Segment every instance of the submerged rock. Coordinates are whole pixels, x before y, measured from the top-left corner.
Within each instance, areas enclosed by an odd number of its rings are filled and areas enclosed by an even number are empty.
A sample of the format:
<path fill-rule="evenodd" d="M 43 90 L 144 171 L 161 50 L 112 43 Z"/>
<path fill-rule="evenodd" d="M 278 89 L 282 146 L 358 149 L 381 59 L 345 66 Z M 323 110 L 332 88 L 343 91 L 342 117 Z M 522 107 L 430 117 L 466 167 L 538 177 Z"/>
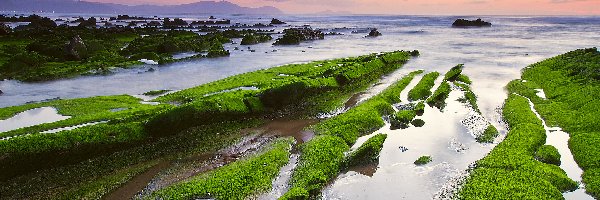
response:
<path fill-rule="evenodd" d="M 73 37 L 66 46 L 65 50 L 68 56 L 76 60 L 80 60 L 86 56 L 87 54 L 87 49 L 86 45 L 80 37 L 78 34 L 77 36 Z"/>
<path fill-rule="evenodd" d="M 492 24 L 484 21 L 479 18 L 480 19 L 474 20 L 458 19 L 451 25 L 454 27 L 487 27 L 492 26 Z"/>
<path fill-rule="evenodd" d="M 383 35 L 376 29 L 371 29 L 371 30 L 367 36 L 368 37 L 377 37 Z"/>
<path fill-rule="evenodd" d="M 1 91 L 0 89 L 0 95 L 4 94 L 3 93 L 2 89 Z"/>

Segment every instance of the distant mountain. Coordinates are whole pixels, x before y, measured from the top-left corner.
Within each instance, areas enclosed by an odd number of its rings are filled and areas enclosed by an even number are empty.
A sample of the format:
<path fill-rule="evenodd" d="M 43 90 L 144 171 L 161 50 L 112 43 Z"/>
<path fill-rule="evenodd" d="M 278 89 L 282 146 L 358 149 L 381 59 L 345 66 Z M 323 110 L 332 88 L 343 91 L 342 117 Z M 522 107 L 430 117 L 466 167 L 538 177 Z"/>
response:
<path fill-rule="evenodd" d="M 66 12 L 89 13 L 116 13 L 119 6 L 116 4 L 98 3 L 81 1 L 67 0 L 1 0 L 4 2 L 0 6 L 0 10 L 5 11 L 19 11 L 28 12 L 32 11 L 57 12 Z"/>
<path fill-rule="evenodd" d="M 242 7 L 233 3 L 226 1 L 200 1 L 200 2 L 178 5 L 157 6 L 153 5 L 129 6 L 128 10 L 135 13 L 145 13 L 152 14 L 150 13 L 169 14 L 179 13 L 192 14 L 196 13 L 219 14 L 282 14 L 282 11 L 274 7 L 269 6 L 254 8 Z"/>
<path fill-rule="evenodd" d="M 282 14 L 282 11 L 274 7 L 267 6 L 256 8 L 243 7 L 227 1 L 201 1 L 193 3 L 178 5 L 167 5 L 163 6 L 155 5 L 147 5 L 131 6 L 118 4 L 100 3 L 71 0 L 0 0 L 3 1 L 0 5 L 0 11 L 22 11 L 24 12 L 37 11 L 67 13 L 81 13 L 118 14 Z"/>

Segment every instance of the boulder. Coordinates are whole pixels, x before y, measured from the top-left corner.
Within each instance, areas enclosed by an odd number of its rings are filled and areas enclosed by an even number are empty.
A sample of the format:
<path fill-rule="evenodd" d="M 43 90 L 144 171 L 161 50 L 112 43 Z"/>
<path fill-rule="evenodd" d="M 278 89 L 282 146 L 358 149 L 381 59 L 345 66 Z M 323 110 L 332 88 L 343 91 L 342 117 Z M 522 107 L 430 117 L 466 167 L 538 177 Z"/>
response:
<path fill-rule="evenodd" d="M 65 50 L 67 55 L 71 58 L 77 60 L 81 60 L 81 59 L 86 57 L 87 55 L 87 48 L 85 44 L 78 34 L 77 36 L 73 37 L 66 46 Z"/>
<path fill-rule="evenodd" d="M 367 36 L 368 37 L 377 37 L 383 35 L 376 29 L 371 29 L 371 30 Z"/>
<path fill-rule="evenodd" d="M 156 21 L 153 21 L 149 22 L 145 25 L 148 27 L 160 27 L 162 24 L 160 22 Z"/>
<path fill-rule="evenodd" d="M 12 31 L 12 30 L 8 25 L 1 23 L 0 24 L 0 35 L 7 35 L 11 33 Z"/>
<path fill-rule="evenodd" d="M 488 22 L 486 22 L 480 19 L 474 20 L 458 19 L 451 25 L 454 27 L 487 27 L 492 26 L 492 24 Z"/>
<path fill-rule="evenodd" d="M 314 30 L 310 28 L 289 28 L 291 29 L 286 29 L 283 31 L 284 35 L 275 42 L 274 45 L 296 45 L 301 43 L 299 42 L 310 40 L 320 40 L 324 39 L 325 34 L 322 32 L 318 30 Z"/>
<path fill-rule="evenodd" d="M 273 17 L 270 24 L 275 25 L 277 25 L 286 24 L 286 23 L 278 19 L 274 18 Z"/>

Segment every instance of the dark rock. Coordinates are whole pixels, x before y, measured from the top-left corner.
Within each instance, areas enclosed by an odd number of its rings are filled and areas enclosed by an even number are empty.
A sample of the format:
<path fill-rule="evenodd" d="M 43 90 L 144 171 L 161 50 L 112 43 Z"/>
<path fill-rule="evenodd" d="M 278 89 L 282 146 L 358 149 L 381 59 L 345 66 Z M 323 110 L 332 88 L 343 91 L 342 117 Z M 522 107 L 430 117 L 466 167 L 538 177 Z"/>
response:
<path fill-rule="evenodd" d="M 65 50 L 67 55 L 73 59 L 78 60 L 80 60 L 86 56 L 87 56 L 87 48 L 85 44 L 78 34 L 77 36 L 73 37 L 66 46 Z"/>
<path fill-rule="evenodd" d="M 486 22 L 480 19 L 474 20 L 458 19 L 451 25 L 454 27 L 487 27 L 492 26 L 492 24 L 488 22 Z"/>
<path fill-rule="evenodd" d="M 76 21 L 80 22 L 79 27 L 96 27 L 97 19 L 93 17 L 91 17 L 87 20 L 86 20 L 82 18 L 81 18 Z"/>
<path fill-rule="evenodd" d="M 145 25 L 148 27 L 158 27 L 162 25 L 160 22 L 156 21 L 153 21 L 149 22 Z"/>
<path fill-rule="evenodd" d="M 2 89 L 1 91 L 0 89 L 0 95 L 4 94 L 3 93 Z"/>
<path fill-rule="evenodd" d="M 11 33 L 12 31 L 12 29 L 7 25 L 3 23 L 0 23 L 0 35 L 7 35 Z"/>
<path fill-rule="evenodd" d="M 283 31 L 284 35 L 275 42 L 274 45 L 296 45 L 301 43 L 299 42 L 310 40 L 320 40 L 324 39 L 325 34 L 322 32 L 318 30 L 314 30 L 310 28 L 289 28 L 291 29 L 286 29 Z"/>
<path fill-rule="evenodd" d="M 408 148 L 403 146 L 401 146 L 399 147 L 400 151 L 404 152 L 408 151 Z"/>
<path fill-rule="evenodd" d="M 272 19 L 270 24 L 275 25 L 279 25 L 286 24 L 286 23 L 278 19 L 274 18 Z"/>
<path fill-rule="evenodd" d="M 194 21 L 189 24 L 194 26 L 198 25 L 210 25 L 227 24 L 231 24 L 231 20 L 225 19 L 223 20 L 206 21 Z"/>
<path fill-rule="evenodd" d="M 377 37 L 383 35 L 376 29 L 371 29 L 371 31 L 369 33 L 367 37 Z"/>
<path fill-rule="evenodd" d="M 210 15 L 209 19 L 213 20 L 217 18 L 213 16 L 211 16 Z"/>

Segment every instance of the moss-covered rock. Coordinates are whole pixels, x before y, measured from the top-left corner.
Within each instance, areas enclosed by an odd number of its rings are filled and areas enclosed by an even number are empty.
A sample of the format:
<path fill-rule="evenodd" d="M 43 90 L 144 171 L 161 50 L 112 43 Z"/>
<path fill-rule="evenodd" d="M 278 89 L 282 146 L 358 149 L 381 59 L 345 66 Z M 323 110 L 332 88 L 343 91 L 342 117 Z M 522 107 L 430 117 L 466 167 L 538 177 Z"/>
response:
<path fill-rule="evenodd" d="M 380 152 L 388 135 L 380 133 L 370 138 L 355 151 L 350 154 L 347 159 L 345 163 L 346 167 L 376 163 L 378 162 Z"/>
<path fill-rule="evenodd" d="M 561 156 L 556 147 L 549 145 L 544 145 L 540 147 L 539 148 L 535 154 L 535 158 L 540 161 L 545 163 L 560 166 L 561 162 L 560 157 L 561 159 Z"/>
<path fill-rule="evenodd" d="M 320 40 L 324 39 L 325 34 L 322 32 L 318 30 L 314 30 L 309 28 L 289 28 L 291 29 L 286 29 L 283 31 L 284 35 L 275 42 L 274 45 L 295 45 L 299 44 L 304 41 L 311 40 Z"/>
<path fill-rule="evenodd" d="M 415 160 L 414 164 L 417 165 L 424 165 L 430 163 L 432 161 L 432 157 L 430 156 L 422 156 L 420 157 L 416 160 Z"/>
<path fill-rule="evenodd" d="M 390 121 L 392 130 L 397 129 L 401 129 L 408 128 L 408 126 L 411 122 L 416 116 L 416 112 L 412 110 L 402 110 L 397 112 L 392 116 L 390 117 Z"/>
<path fill-rule="evenodd" d="M 494 140 L 499 134 L 498 130 L 492 125 L 488 125 L 488 126 L 481 135 L 477 136 L 476 138 L 477 142 L 484 143 L 490 143 L 494 141 Z"/>

